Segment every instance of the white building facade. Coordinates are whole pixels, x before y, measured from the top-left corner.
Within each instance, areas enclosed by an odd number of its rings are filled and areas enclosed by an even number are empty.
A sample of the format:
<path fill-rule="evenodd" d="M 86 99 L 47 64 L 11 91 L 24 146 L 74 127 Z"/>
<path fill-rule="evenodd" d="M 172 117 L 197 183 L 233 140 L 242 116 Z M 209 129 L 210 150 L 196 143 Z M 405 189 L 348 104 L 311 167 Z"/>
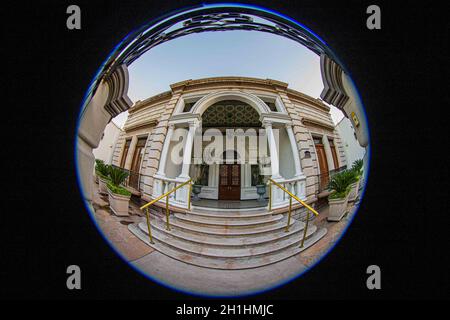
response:
<path fill-rule="evenodd" d="M 343 146 L 345 151 L 345 155 L 349 166 L 353 164 L 356 160 L 364 159 L 366 153 L 366 149 L 360 146 L 355 131 L 351 122 L 349 119 L 344 117 L 339 122 L 336 126 L 338 132 L 343 141 Z"/>
<path fill-rule="evenodd" d="M 117 140 L 122 132 L 122 130 L 112 121 L 107 124 L 107 125 L 102 136 L 99 144 L 97 148 L 92 150 L 95 158 L 96 159 L 103 160 L 107 164 L 111 164 L 112 160 L 113 152 L 116 145 Z"/>
<path fill-rule="evenodd" d="M 114 148 L 112 164 L 131 171 L 135 177 L 130 185 L 142 199 L 149 201 L 194 177 L 203 186 L 199 196 L 204 199 L 241 201 L 257 199 L 256 186 L 258 182 L 257 176 L 263 172 L 266 181 L 271 178 L 308 203 L 317 201 L 323 179 L 329 172 L 348 166 L 342 140 L 331 119 L 329 107 L 321 101 L 288 88 L 288 84 L 275 80 L 238 77 L 219 77 L 184 81 L 171 85 L 171 90 L 135 103 L 129 110 L 129 116 Z M 182 207 L 187 205 L 188 190 L 188 186 L 178 189 L 170 198 L 171 205 Z M 288 206 L 289 196 L 278 188 L 272 188 L 273 208 Z M 203 164 L 203 174 L 198 176 L 199 164 Z M 228 145 L 229 141 L 233 142 L 233 148 Z M 235 134 L 230 138 L 229 130 Z M 216 148 L 211 152 L 213 144 Z"/>

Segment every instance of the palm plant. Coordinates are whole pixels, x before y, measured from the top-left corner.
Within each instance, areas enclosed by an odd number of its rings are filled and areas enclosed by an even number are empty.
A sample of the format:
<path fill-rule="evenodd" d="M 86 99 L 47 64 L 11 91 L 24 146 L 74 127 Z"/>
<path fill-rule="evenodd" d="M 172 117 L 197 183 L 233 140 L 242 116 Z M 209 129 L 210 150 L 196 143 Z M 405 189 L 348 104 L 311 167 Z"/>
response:
<path fill-rule="evenodd" d="M 114 193 L 127 196 L 131 195 L 131 192 L 126 189 L 120 185 L 125 181 L 125 179 L 128 177 L 129 173 L 121 168 L 110 166 L 109 171 L 110 182 L 107 183 L 107 187 Z"/>
<path fill-rule="evenodd" d="M 110 166 L 106 164 L 101 160 L 98 160 L 97 158 L 96 163 L 95 170 L 97 174 L 101 177 L 105 179 L 107 179 L 110 173 Z"/>
<path fill-rule="evenodd" d="M 364 164 L 362 159 L 357 159 L 359 160 L 355 160 L 352 165 L 352 170 L 353 170 L 359 174 L 361 174 L 363 168 L 363 164 Z"/>
<path fill-rule="evenodd" d="M 338 198 L 343 198 L 347 195 L 350 190 L 350 185 L 357 181 L 357 173 L 353 170 L 345 170 L 341 172 L 334 175 L 330 180 L 328 188 L 333 191 L 329 198 L 335 199 Z"/>
<path fill-rule="evenodd" d="M 115 167 L 110 167 L 109 172 L 110 179 L 112 184 L 116 186 L 120 186 L 125 180 L 128 177 L 129 173 L 119 168 Z"/>

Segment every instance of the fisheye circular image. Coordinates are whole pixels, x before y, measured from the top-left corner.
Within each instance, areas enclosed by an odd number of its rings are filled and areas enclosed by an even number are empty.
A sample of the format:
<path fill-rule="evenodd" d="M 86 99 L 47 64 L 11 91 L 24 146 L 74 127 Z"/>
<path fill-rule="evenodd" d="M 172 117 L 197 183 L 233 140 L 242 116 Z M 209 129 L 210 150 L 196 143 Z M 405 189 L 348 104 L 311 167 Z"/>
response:
<path fill-rule="evenodd" d="M 321 260 L 335 245 L 354 217 L 362 197 L 368 173 L 370 150 L 368 125 L 362 101 L 348 71 L 333 51 L 311 30 L 290 18 L 265 8 L 236 4 L 215 4 L 186 9 L 147 24 L 129 34 L 106 59 L 87 91 L 80 114 L 75 149 L 80 189 L 91 217 L 106 240 L 127 263 L 153 281 L 185 293 L 206 296 L 234 297 L 260 293 L 280 286 L 298 277 Z"/>

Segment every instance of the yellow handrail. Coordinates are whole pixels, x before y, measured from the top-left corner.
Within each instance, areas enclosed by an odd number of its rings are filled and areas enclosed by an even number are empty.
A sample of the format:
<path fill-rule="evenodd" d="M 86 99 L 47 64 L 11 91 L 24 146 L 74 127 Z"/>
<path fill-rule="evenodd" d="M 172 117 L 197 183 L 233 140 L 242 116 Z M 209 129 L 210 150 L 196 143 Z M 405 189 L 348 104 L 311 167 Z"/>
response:
<path fill-rule="evenodd" d="M 187 184 L 191 182 L 192 179 L 189 179 L 189 180 L 172 189 L 164 194 L 158 197 L 144 205 L 145 206 L 140 207 L 141 210 L 145 209 L 145 208 L 150 206 L 156 202 L 169 195 L 175 191 L 179 189 Z"/>
<path fill-rule="evenodd" d="M 189 179 L 189 180 L 183 183 L 167 192 L 151 201 L 144 205 L 145 206 L 140 207 L 141 210 L 146 209 L 146 217 L 149 237 L 150 243 L 153 243 L 151 231 L 151 225 L 149 213 L 149 206 L 166 197 L 166 229 L 170 231 L 169 214 L 169 195 L 171 194 L 182 187 L 188 184 L 189 184 L 188 203 L 188 210 L 190 210 L 191 200 L 191 195 L 192 185 L 191 183 L 192 179 Z"/>
<path fill-rule="evenodd" d="M 303 201 L 289 191 L 284 187 L 270 178 L 269 179 L 269 211 L 271 211 L 272 207 L 272 184 L 276 185 L 278 187 L 285 192 L 290 196 L 289 201 L 288 222 L 287 220 L 286 232 L 289 232 L 289 228 L 291 219 L 292 203 L 292 199 L 294 199 L 308 209 L 307 213 L 306 222 L 305 226 L 302 240 L 300 245 L 301 249 L 304 245 L 304 243 L 307 233 L 307 232 L 310 216 L 310 211 L 314 213 L 318 217 L 319 213 Z"/>
<path fill-rule="evenodd" d="M 289 191 L 281 185 L 270 178 L 269 177 L 269 181 L 274 184 L 285 192 L 297 201 L 308 209 L 312 212 L 317 216 L 319 215 L 319 213 L 303 201 Z M 271 194 L 269 194 L 269 197 L 271 197 Z M 271 201 L 269 201 L 270 203 L 271 205 Z M 268 209 L 271 210 L 271 208 Z"/>

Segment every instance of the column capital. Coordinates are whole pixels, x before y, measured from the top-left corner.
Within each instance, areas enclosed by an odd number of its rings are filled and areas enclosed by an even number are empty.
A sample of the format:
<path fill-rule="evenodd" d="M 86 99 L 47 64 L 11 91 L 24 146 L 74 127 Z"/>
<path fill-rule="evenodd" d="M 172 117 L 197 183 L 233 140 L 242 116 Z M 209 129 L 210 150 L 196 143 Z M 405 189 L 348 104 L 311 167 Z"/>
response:
<path fill-rule="evenodd" d="M 268 128 L 272 128 L 273 122 L 273 121 L 268 120 L 264 120 L 262 124 L 264 126 L 262 127 Z"/>

